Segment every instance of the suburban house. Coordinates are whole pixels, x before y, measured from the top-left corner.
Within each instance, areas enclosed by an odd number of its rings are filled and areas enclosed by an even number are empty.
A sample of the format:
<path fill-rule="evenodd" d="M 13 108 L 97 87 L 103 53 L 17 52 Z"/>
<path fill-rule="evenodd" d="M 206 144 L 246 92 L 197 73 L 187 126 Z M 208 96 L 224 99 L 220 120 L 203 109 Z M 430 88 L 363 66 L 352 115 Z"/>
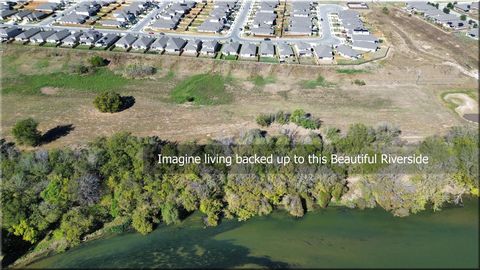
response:
<path fill-rule="evenodd" d="M 287 59 L 293 57 L 295 57 L 295 55 L 291 46 L 285 43 L 282 43 L 277 45 L 277 50 L 280 61 L 280 62 L 284 62 Z"/>
<path fill-rule="evenodd" d="M 3 10 L 0 10 L 0 18 L 1 20 L 5 20 L 11 16 L 17 13 L 17 11 L 16 10 L 12 10 L 7 9 Z"/>
<path fill-rule="evenodd" d="M 183 48 L 186 44 L 186 40 L 176 37 L 170 37 L 167 42 L 167 43 L 165 47 L 165 52 L 175 54 L 180 54 Z"/>
<path fill-rule="evenodd" d="M 23 41 L 23 42 L 27 41 L 33 36 L 40 32 L 40 29 L 38 28 L 31 28 L 21 33 L 15 37 L 15 40 L 18 41 Z"/>
<path fill-rule="evenodd" d="M 80 36 L 83 34 L 80 32 L 77 32 L 73 33 L 64 39 L 62 41 L 62 45 L 72 47 L 78 44 L 79 44 L 80 40 Z"/>
<path fill-rule="evenodd" d="M 61 42 L 64 39 L 70 35 L 70 31 L 66 29 L 62 30 L 61 30 L 48 37 L 46 40 L 47 42 L 57 44 Z"/>
<path fill-rule="evenodd" d="M 376 37 L 370 34 L 366 34 L 368 35 L 352 35 L 351 38 L 352 41 L 355 42 L 359 41 L 364 42 L 378 43 L 379 41 L 380 40 Z"/>
<path fill-rule="evenodd" d="M 23 32 L 23 30 L 19 28 L 14 26 L 15 27 L 10 27 L 0 28 L 0 37 L 2 41 L 5 41 L 15 37 L 16 36 Z"/>
<path fill-rule="evenodd" d="M 102 47 L 107 48 L 113 45 L 119 38 L 117 34 L 109 33 L 100 38 L 95 44 L 95 47 Z"/>
<path fill-rule="evenodd" d="M 55 31 L 53 30 L 49 30 L 45 31 L 41 31 L 36 34 L 29 39 L 31 43 L 36 43 L 40 44 L 46 42 L 47 38 L 55 33 Z"/>
<path fill-rule="evenodd" d="M 298 42 L 294 45 L 297 52 L 298 57 L 309 57 L 313 56 L 313 52 L 312 47 L 310 44 L 303 42 Z"/>
<path fill-rule="evenodd" d="M 120 28 L 126 25 L 124 24 L 126 23 L 116 20 L 101 20 L 100 22 L 102 26 L 107 27 L 111 27 Z"/>
<path fill-rule="evenodd" d="M 336 48 L 337 53 L 343 57 L 349 59 L 359 59 L 361 56 L 361 54 L 353 49 L 349 46 L 342 44 L 343 45 L 338 45 Z"/>
<path fill-rule="evenodd" d="M 146 50 L 151 47 L 150 46 L 155 40 L 154 38 L 146 36 L 141 36 L 131 45 L 133 49 L 138 50 Z"/>
<path fill-rule="evenodd" d="M 257 45 L 256 45 L 252 43 L 246 43 L 248 44 L 243 44 L 240 51 L 240 56 L 246 58 L 252 58 L 256 57 L 257 53 L 257 49 L 258 49 Z"/>
<path fill-rule="evenodd" d="M 57 22 L 60 24 L 81 24 L 85 23 L 88 18 L 88 16 L 72 13 L 69 14 L 64 16 L 58 19 Z"/>
<path fill-rule="evenodd" d="M 238 55 L 241 45 L 239 42 L 232 42 L 224 44 L 221 51 L 223 55 L 230 56 L 238 56 Z"/>
<path fill-rule="evenodd" d="M 130 34 L 128 34 L 122 37 L 115 43 L 115 47 L 117 47 L 125 49 L 125 50 L 130 48 L 132 45 L 137 39 L 134 35 Z"/>
<path fill-rule="evenodd" d="M 222 31 L 224 27 L 224 23 L 221 21 L 211 22 L 213 21 L 206 21 L 201 24 L 201 25 L 197 27 L 197 31 L 202 32 L 218 33 Z"/>
<path fill-rule="evenodd" d="M 35 8 L 35 10 L 44 12 L 51 13 L 60 8 L 60 3 L 48 2 L 46 2 L 39 5 Z"/>
<path fill-rule="evenodd" d="M 331 47 L 326 45 L 318 45 L 313 48 L 313 49 L 316 56 L 319 60 L 330 60 L 330 61 L 334 59 L 333 52 Z"/>
<path fill-rule="evenodd" d="M 167 42 L 169 38 L 166 36 L 164 36 L 160 38 L 155 40 L 151 45 L 150 47 L 150 51 L 155 51 L 162 52 L 166 46 Z"/>
<path fill-rule="evenodd" d="M 80 43 L 86 45 L 90 46 L 92 45 L 103 36 L 102 35 L 100 32 L 94 30 L 90 30 L 86 32 L 83 32 L 81 36 L 80 37 Z"/>
<path fill-rule="evenodd" d="M 351 47 L 352 45 L 352 49 L 363 51 L 371 52 L 375 52 L 379 48 L 377 43 L 364 41 L 353 41 Z"/>
<path fill-rule="evenodd" d="M 260 45 L 259 49 L 259 53 L 260 57 L 275 57 L 275 47 L 273 43 L 269 42 L 262 42 Z"/>
<path fill-rule="evenodd" d="M 213 40 L 209 40 L 211 41 L 206 41 L 202 43 L 202 47 L 200 50 L 200 54 L 209 56 L 213 56 L 218 52 L 220 45 L 217 41 Z"/>
<path fill-rule="evenodd" d="M 197 54 L 201 48 L 202 44 L 202 41 L 197 39 L 198 40 L 188 40 L 187 43 L 183 49 L 183 54 L 186 55 L 197 55 Z"/>

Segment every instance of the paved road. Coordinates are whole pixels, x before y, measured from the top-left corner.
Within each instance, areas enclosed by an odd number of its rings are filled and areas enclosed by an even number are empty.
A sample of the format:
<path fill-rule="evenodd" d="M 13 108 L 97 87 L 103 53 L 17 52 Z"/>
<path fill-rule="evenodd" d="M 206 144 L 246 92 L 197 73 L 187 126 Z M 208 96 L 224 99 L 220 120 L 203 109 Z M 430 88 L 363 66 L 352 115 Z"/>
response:
<path fill-rule="evenodd" d="M 248 17 L 249 10 L 252 8 L 253 0 L 241 0 L 241 6 L 238 11 L 236 18 L 232 24 L 229 31 L 223 36 L 212 36 L 187 34 L 165 33 L 164 36 L 180 37 L 188 39 L 196 39 L 209 40 L 226 41 L 230 40 L 242 42 L 259 42 L 263 40 L 262 38 L 248 37 L 242 37 L 242 29 Z M 344 9 L 342 6 L 333 4 L 323 4 L 319 5 L 318 14 L 319 19 L 324 18 L 321 22 L 322 32 L 322 36 L 315 38 L 310 37 L 300 38 L 273 38 L 271 43 L 289 43 L 302 41 L 314 44 L 333 45 L 337 45 L 342 42 L 332 34 L 328 18 L 328 14 L 340 11 Z M 143 30 L 154 17 L 159 12 L 168 6 L 168 1 L 163 1 L 159 3 L 159 8 L 151 11 L 135 25 L 131 28 L 127 30 L 115 29 L 95 29 L 102 33 L 114 33 L 119 35 L 127 33 L 138 35 L 149 35 Z M 27 28 L 41 27 L 45 29 L 63 30 L 64 29 L 74 31 L 89 30 L 85 27 L 63 26 L 55 26 L 51 25 L 54 18 L 50 18 L 49 21 L 45 20 L 41 23 L 33 24 L 22 24 L 20 27 Z M 56 16 L 61 16 L 70 12 L 74 7 L 73 5 Z M 160 33 L 152 35 L 160 38 Z"/>

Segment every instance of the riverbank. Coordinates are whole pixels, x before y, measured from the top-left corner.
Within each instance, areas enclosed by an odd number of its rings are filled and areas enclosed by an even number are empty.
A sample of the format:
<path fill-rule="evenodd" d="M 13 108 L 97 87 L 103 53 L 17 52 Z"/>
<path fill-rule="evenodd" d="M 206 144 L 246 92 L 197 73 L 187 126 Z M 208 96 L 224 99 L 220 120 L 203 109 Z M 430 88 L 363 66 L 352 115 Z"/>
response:
<path fill-rule="evenodd" d="M 180 224 L 172 226 L 161 225 L 149 235 L 143 236 L 137 233 L 128 233 L 83 244 L 64 253 L 38 261 L 27 267 L 38 268 L 59 267 L 63 268 L 96 267 L 162 268 L 171 267 L 203 268 L 214 267 L 245 267 L 249 268 L 264 267 L 272 268 L 279 267 L 421 267 L 478 267 L 478 199 L 465 200 L 465 207 L 448 207 L 440 212 L 427 211 L 404 218 L 396 218 L 379 208 L 360 210 L 341 207 L 332 207 L 311 212 L 300 219 L 294 218 L 283 211 L 275 211 L 270 215 L 262 217 L 255 217 L 245 222 L 226 220 L 216 227 L 204 229 L 201 214 L 195 213 Z"/>

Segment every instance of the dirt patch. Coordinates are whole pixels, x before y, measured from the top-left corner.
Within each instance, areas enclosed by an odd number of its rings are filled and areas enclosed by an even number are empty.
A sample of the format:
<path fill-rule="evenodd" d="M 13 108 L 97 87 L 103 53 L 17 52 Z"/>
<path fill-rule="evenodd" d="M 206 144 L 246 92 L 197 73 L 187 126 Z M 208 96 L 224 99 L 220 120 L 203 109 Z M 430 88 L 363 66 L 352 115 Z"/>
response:
<path fill-rule="evenodd" d="M 466 94 L 460 93 L 451 93 L 453 94 L 449 94 L 445 95 L 444 100 L 448 102 L 451 102 L 457 105 L 458 105 L 455 109 L 456 112 L 461 116 L 466 115 L 464 114 L 478 113 L 478 102 Z"/>
<path fill-rule="evenodd" d="M 55 95 L 59 93 L 61 89 L 60 88 L 52 87 L 44 87 L 40 89 L 41 93 L 45 95 Z"/>

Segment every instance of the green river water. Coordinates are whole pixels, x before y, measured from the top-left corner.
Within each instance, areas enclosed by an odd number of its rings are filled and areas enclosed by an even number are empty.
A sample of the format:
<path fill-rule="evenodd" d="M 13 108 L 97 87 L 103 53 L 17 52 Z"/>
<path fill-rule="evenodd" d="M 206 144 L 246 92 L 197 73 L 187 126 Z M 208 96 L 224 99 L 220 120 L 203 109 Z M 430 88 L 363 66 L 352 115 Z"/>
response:
<path fill-rule="evenodd" d="M 356 267 L 478 267 L 479 261 L 478 200 L 468 200 L 463 208 L 450 208 L 434 213 L 428 211 L 405 218 L 397 218 L 381 209 L 362 210 L 333 207 L 308 213 L 301 219 L 296 219 L 281 211 L 275 212 L 268 216 L 254 218 L 245 222 L 226 221 L 214 228 L 203 228 L 199 214 L 194 214 L 179 225 L 173 226 L 161 226 L 146 237 L 136 233 L 123 234 L 104 239 L 88 242 L 66 252 L 39 261 L 29 266 L 38 268 L 67 267 L 81 268 L 104 267 L 112 268 L 119 267 L 140 268 L 191 267 L 295 267 Z"/>

